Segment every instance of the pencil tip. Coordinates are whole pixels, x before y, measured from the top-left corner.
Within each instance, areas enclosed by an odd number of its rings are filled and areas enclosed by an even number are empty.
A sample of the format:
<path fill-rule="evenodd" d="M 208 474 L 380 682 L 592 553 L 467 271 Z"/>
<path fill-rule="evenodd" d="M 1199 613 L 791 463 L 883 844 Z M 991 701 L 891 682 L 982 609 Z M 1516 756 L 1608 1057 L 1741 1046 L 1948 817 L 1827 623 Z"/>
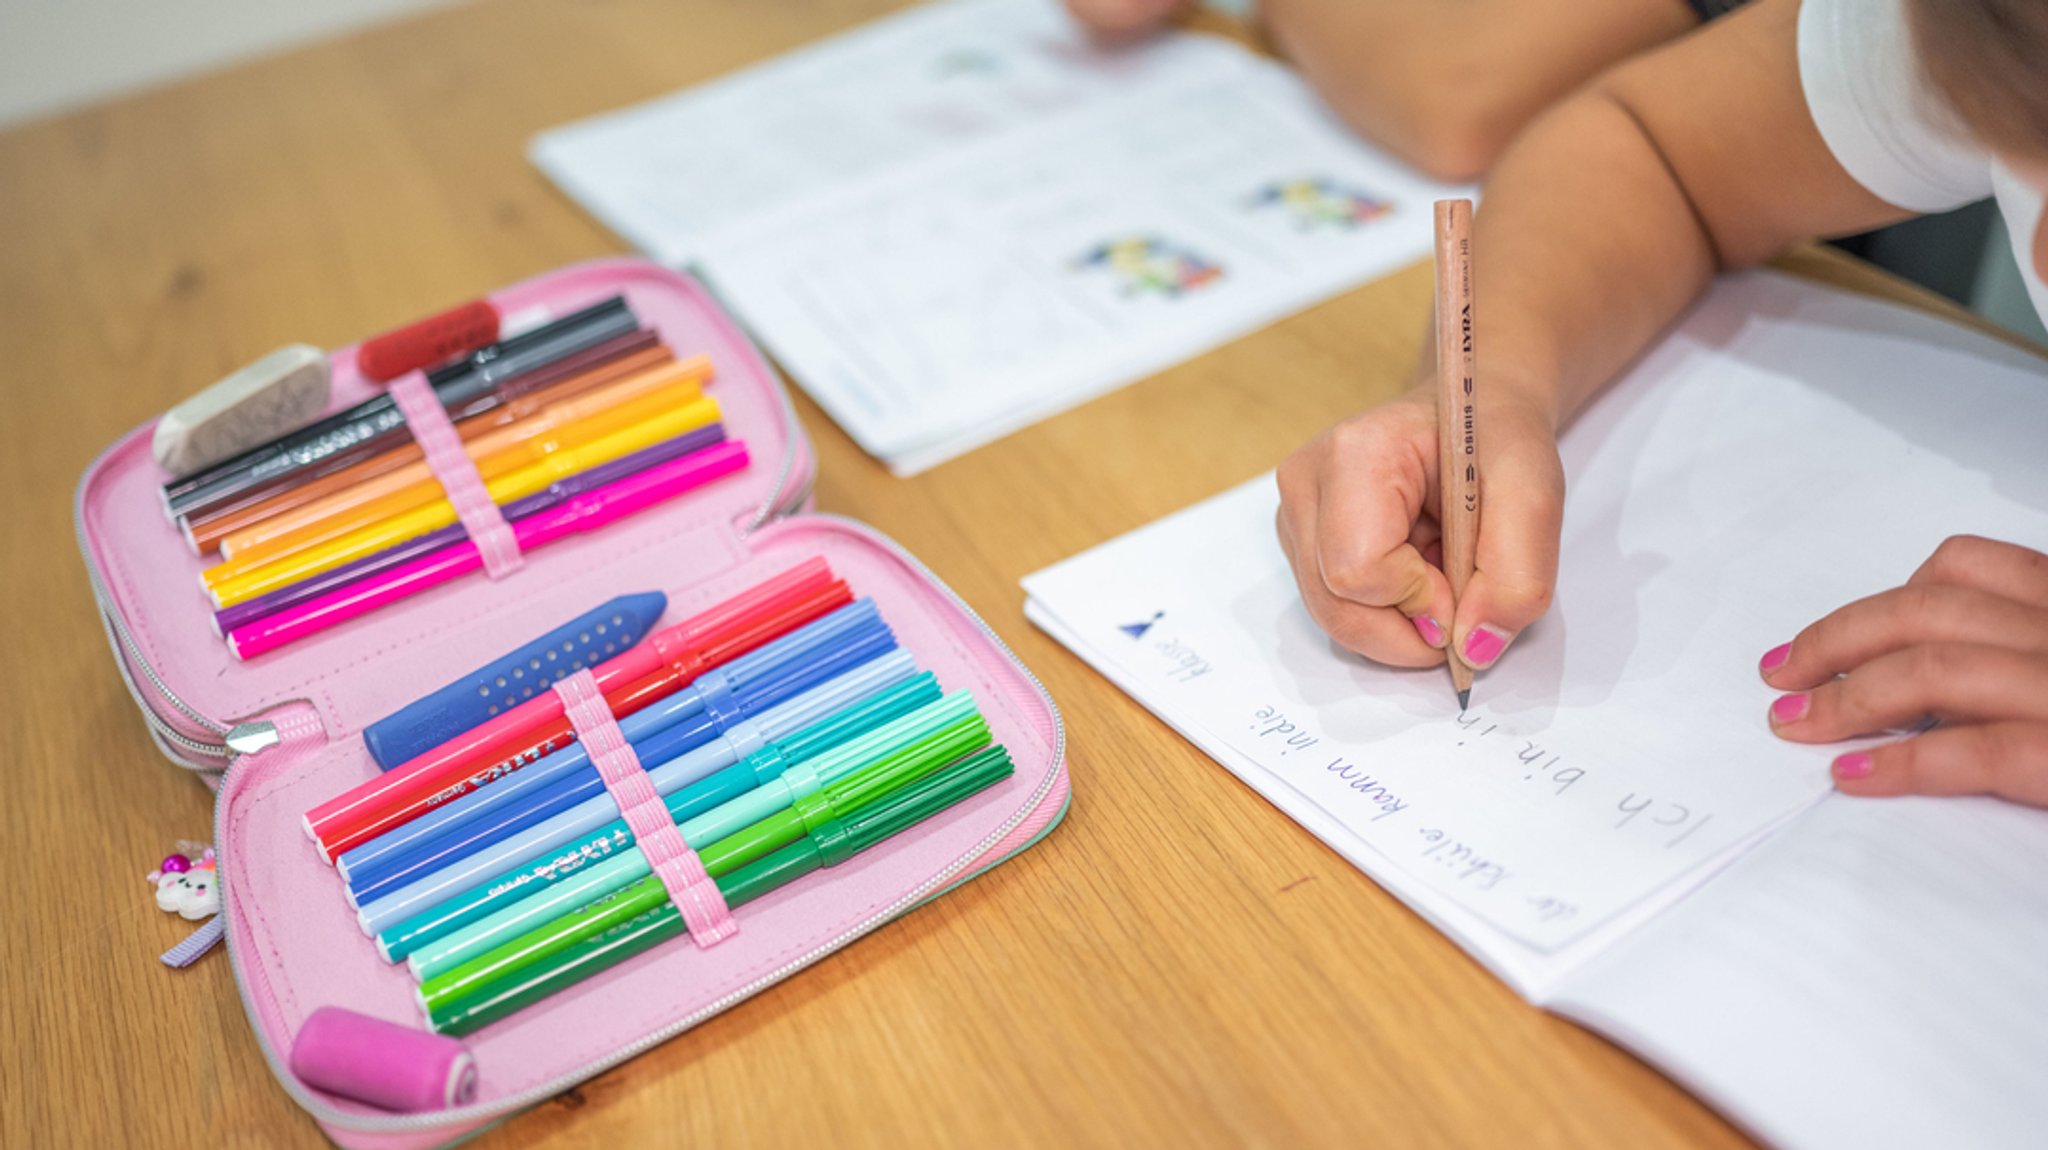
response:
<path fill-rule="evenodd" d="M 1458 692 L 1458 698 L 1461 714 L 1465 713 L 1469 708 L 1469 701 L 1471 692 L 1469 688 Z"/>

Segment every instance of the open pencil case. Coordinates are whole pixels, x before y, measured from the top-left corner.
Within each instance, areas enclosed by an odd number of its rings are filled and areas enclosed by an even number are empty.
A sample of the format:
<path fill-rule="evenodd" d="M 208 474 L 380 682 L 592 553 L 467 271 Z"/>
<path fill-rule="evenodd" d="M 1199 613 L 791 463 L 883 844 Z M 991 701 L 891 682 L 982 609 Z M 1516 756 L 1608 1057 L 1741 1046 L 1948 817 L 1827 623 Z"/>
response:
<path fill-rule="evenodd" d="M 998 637 L 917 559 L 863 524 L 809 510 L 814 461 L 777 377 L 700 284 L 645 261 L 611 260 L 568 267 L 492 294 L 501 314 L 563 314 L 616 294 L 680 356 L 707 354 L 727 433 L 749 447 L 749 467 L 623 521 L 528 554 L 522 568 L 494 581 L 476 573 L 243 663 L 220 641 L 194 579 L 203 564 L 165 517 L 147 425 L 122 438 L 91 464 L 76 494 L 76 530 L 117 660 L 158 745 L 218 789 L 215 832 L 226 939 L 243 1004 L 274 1075 L 335 1141 L 354 1148 L 438 1146 L 565 1090 L 739 1002 L 1028 847 L 1059 821 L 1068 800 L 1064 731 L 1052 699 Z M 678 938 L 465 1037 L 479 1072 L 475 1101 L 450 1109 L 396 1115 L 318 1091 L 292 1074 L 287 1055 L 308 1014 L 327 1005 L 418 1028 L 421 1019 L 406 968 L 382 962 L 301 823 L 304 812 L 378 773 L 360 735 L 363 727 L 619 594 L 659 589 L 669 597 L 663 624 L 684 618 L 813 557 L 822 557 L 857 596 L 871 598 L 900 645 L 947 690 L 968 690 L 1015 766 L 1008 779 L 842 863 L 736 909 L 737 933 L 706 948 Z M 347 347 L 332 354 L 335 409 L 375 395 Z"/>

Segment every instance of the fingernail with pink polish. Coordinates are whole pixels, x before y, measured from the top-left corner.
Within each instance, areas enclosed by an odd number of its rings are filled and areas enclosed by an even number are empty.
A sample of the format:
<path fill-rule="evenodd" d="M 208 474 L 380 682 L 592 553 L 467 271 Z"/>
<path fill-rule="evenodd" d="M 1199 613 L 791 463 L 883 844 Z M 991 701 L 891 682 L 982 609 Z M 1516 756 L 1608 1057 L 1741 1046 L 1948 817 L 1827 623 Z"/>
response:
<path fill-rule="evenodd" d="M 1773 722 L 1781 724 L 1795 722 L 1805 717 L 1810 710 L 1811 696 L 1805 693 L 1782 695 L 1771 706 L 1770 711 Z"/>
<path fill-rule="evenodd" d="M 1870 776 L 1874 770 L 1874 761 L 1868 753 L 1854 752 L 1839 756 L 1832 762 L 1832 773 L 1835 778 L 1845 780 L 1861 779 Z"/>
<path fill-rule="evenodd" d="M 1422 639 L 1432 648 L 1442 648 L 1447 644 L 1443 628 L 1434 618 L 1427 616 L 1417 616 L 1412 621 Z"/>
<path fill-rule="evenodd" d="M 1759 666 L 1761 671 L 1767 674 L 1780 668 L 1788 661 L 1791 648 L 1791 642 L 1780 645 L 1770 650 L 1761 658 Z"/>
<path fill-rule="evenodd" d="M 1483 624 L 1470 631 L 1464 643 L 1463 654 L 1465 663 L 1476 668 L 1486 668 L 1498 659 L 1513 635 L 1488 625 Z"/>

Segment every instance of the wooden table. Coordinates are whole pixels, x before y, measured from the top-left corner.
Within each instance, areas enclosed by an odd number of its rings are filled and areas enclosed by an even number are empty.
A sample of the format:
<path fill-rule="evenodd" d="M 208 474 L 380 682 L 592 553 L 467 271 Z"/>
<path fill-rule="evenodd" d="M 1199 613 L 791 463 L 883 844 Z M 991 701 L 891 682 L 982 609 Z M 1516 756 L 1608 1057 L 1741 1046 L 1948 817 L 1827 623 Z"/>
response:
<path fill-rule="evenodd" d="M 798 407 L 822 458 L 821 507 L 874 523 L 927 561 L 1043 676 L 1069 721 L 1075 801 L 1063 827 L 1033 851 L 770 992 L 482 1137 L 477 1146 L 930 1144 L 1740 1146 L 1744 1136 L 1629 1054 L 1523 1003 L 1429 926 L 1022 620 L 1019 577 L 1267 469 L 1315 429 L 1389 392 L 1411 365 L 1429 298 L 1429 271 L 1420 265 L 907 482 L 891 478 L 805 400 Z M 0 347 L 5 349 L 4 691 L 6 901 L 0 1145 L 319 1145 L 321 1133 L 269 1078 L 221 956 L 175 973 L 155 961 L 189 926 L 155 909 L 142 876 L 177 838 L 209 836 L 210 793 L 156 756 L 104 644 L 69 527 L 72 485 L 101 446 L 226 371 L 289 340 L 332 346 L 546 269 L 621 249 L 524 161 L 534 131 L 693 83 L 854 24 L 892 6 L 884 0 L 500 0 L 424 18 L 0 134 Z M 1911 300 L 1923 295 L 1837 256 L 1799 261 L 1828 278 Z"/>

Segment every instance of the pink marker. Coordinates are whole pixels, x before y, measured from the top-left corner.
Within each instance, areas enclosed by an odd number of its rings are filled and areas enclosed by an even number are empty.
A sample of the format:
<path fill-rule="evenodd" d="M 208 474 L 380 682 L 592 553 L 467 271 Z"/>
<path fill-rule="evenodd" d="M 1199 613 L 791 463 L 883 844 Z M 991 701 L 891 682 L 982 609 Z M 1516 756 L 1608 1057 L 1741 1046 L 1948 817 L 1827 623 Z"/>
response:
<path fill-rule="evenodd" d="M 482 568 L 482 556 L 474 544 L 466 540 L 230 631 L 226 640 L 238 659 L 250 659 Z M 747 466 L 749 457 L 743 441 L 727 441 L 600 487 L 512 525 L 519 550 L 530 551 L 569 535 L 598 529 Z"/>

